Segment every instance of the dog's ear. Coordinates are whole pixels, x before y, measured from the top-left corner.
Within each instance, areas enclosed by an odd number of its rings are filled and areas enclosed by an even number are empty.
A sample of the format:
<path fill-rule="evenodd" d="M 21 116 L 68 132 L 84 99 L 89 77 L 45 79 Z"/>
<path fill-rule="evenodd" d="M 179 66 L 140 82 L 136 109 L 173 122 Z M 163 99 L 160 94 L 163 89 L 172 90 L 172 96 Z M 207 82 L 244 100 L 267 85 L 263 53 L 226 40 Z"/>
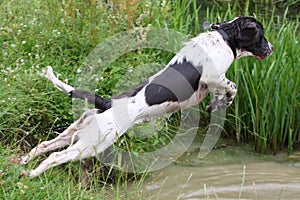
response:
<path fill-rule="evenodd" d="M 239 30 L 237 39 L 239 44 L 241 47 L 250 45 L 250 44 L 259 39 L 260 32 L 260 28 L 257 23 L 253 22 L 249 22 L 245 24 L 239 29 Z"/>
<path fill-rule="evenodd" d="M 257 23 L 253 22 L 252 22 L 245 24 L 245 26 L 242 31 L 242 32 L 247 33 L 251 35 L 251 34 L 255 35 L 258 31 L 259 33 L 259 28 Z"/>

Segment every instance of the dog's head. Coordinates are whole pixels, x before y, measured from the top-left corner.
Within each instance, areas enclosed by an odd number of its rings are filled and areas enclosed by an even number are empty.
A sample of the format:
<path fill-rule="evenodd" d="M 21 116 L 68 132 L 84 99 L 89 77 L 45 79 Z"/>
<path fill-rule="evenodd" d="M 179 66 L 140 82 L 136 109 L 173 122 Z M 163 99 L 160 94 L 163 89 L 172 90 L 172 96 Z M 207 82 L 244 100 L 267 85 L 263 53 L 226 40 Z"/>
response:
<path fill-rule="evenodd" d="M 258 21 L 251 17 L 247 17 L 241 16 L 234 19 L 230 21 L 222 22 L 212 26 L 212 29 L 221 30 L 223 33 L 228 35 L 229 41 L 226 41 L 230 44 L 231 48 L 237 50 L 236 57 L 237 58 L 244 56 L 253 56 L 259 59 L 263 59 L 268 56 L 272 54 L 273 48 L 272 44 L 264 37 L 264 30 L 262 25 Z"/>

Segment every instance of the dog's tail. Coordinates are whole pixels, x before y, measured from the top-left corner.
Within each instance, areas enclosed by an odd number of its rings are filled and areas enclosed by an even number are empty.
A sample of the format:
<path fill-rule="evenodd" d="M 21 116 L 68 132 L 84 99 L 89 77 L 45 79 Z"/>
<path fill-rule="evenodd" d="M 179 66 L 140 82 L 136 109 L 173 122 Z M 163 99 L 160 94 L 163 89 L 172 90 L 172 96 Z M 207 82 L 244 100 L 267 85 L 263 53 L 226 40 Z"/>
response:
<path fill-rule="evenodd" d="M 99 112 L 103 112 L 111 107 L 111 99 L 106 99 L 102 97 L 95 94 L 93 94 L 87 91 L 82 90 L 78 90 L 71 86 L 61 81 L 54 75 L 53 70 L 51 66 L 47 66 L 45 70 L 45 75 L 47 79 L 51 81 L 54 85 L 54 86 L 60 90 L 65 93 L 72 98 L 79 98 L 87 101 L 88 103 L 93 104 L 94 104 L 97 109 L 99 109 Z"/>

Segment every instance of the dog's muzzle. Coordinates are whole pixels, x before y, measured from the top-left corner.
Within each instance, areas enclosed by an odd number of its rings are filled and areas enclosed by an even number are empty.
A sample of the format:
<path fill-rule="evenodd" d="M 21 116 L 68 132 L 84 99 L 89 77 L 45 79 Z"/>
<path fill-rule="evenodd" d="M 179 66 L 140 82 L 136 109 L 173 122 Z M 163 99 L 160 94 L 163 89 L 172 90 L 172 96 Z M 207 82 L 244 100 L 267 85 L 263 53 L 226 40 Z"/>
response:
<path fill-rule="evenodd" d="M 273 49 L 274 49 L 272 44 L 269 42 L 268 43 L 268 44 L 265 49 L 263 53 L 261 54 L 256 55 L 255 58 L 260 59 L 258 60 L 262 60 L 264 59 L 268 56 L 272 55 L 273 51 Z"/>

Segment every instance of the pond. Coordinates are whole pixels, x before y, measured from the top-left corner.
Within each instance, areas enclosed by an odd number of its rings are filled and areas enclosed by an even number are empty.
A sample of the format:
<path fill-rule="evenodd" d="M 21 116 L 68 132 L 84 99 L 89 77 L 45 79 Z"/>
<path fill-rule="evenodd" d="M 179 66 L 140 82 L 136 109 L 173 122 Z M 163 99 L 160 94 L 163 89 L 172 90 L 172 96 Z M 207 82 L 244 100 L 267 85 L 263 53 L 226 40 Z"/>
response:
<path fill-rule="evenodd" d="M 150 199 L 187 199 L 191 200 L 200 199 L 299 199 L 300 195 L 300 160 L 296 161 L 285 161 L 288 159 L 285 153 L 279 154 L 275 157 L 263 156 L 252 152 L 249 148 L 232 146 L 213 150 L 204 160 L 197 158 L 197 153 L 189 153 L 181 158 L 177 163 L 153 174 L 152 177 L 147 179 L 142 191 L 145 196 Z M 300 156 L 300 154 L 295 153 L 294 157 Z"/>

